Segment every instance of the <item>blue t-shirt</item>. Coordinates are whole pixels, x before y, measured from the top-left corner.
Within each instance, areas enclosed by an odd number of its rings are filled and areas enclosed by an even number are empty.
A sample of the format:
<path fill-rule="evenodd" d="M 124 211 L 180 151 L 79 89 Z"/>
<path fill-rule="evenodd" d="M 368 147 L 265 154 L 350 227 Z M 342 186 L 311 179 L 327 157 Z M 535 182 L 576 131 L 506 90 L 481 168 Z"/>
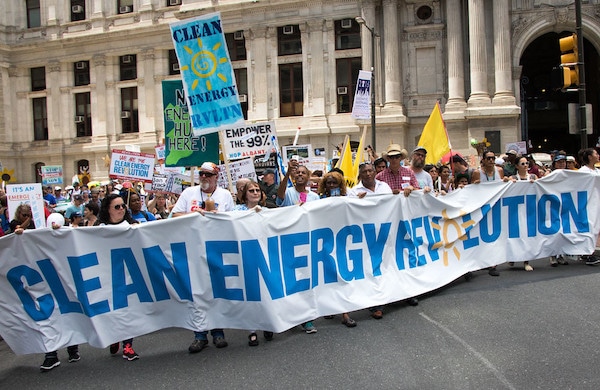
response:
<path fill-rule="evenodd" d="M 149 222 L 151 221 L 155 221 L 156 219 L 154 215 L 148 212 L 142 211 L 138 212 L 134 214 L 132 211 L 132 218 L 136 220 L 141 223 Z"/>

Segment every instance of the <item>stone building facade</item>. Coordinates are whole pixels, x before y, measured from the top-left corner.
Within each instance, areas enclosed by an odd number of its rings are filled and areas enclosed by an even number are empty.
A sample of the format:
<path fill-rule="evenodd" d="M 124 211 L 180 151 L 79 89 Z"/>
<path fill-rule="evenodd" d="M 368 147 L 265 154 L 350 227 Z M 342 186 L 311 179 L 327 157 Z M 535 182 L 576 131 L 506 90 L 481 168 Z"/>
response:
<path fill-rule="evenodd" d="M 383 151 L 389 142 L 399 143 L 409 150 L 415 146 L 424 124 L 436 101 L 440 101 L 453 148 L 468 155 L 475 153 L 468 141 L 489 136 L 501 153 L 505 143 L 522 140 L 520 95 L 521 56 L 529 44 L 544 33 L 576 30 L 573 2 L 558 0 L 122 0 L 5 0 L 0 18 L 0 146 L 0 160 L 5 168 L 13 169 L 20 182 L 40 180 L 35 174 L 40 165 L 62 165 L 68 178 L 87 165 L 94 180 L 108 177 L 104 158 L 113 150 L 136 144 L 145 152 L 152 152 L 164 136 L 161 81 L 179 78 L 168 23 L 216 11 L 221 13 L 245 113 L 250 121 L 274 120 L 281 145 L 290 144 L 298 127 L 302 128 L 299 142 L 325 148 L 328 156 L 347 133 L 357 141 L 363 124 L 370 129 L 370 122 L 351 119 L 351 103 L 358 70 L 374 68 L 376 79 L 376 150 Z M 584 34 L 597 51 L 600 47 L 600 6 L 597 0 L 583 1 Z M 356 22 L 358 16 L 377 34 L 372 48 L 370 31 Z M 370 63 L 374 49 L 375 64 Z"/>

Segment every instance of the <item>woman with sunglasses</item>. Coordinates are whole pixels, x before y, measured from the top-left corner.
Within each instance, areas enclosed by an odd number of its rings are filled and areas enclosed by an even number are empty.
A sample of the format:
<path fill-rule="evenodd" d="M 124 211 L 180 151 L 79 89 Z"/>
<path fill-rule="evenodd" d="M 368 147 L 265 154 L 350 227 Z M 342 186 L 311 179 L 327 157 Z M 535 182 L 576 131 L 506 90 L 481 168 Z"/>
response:
<path fill-rule="evenodd" d="M 101 206 L 96 225 L 101 226 L 106 225 L 133 224 L 139 223 L 134 219 L 132 217 L 125 203 L 119 194 L 110 193 L 102 201 Z M 139 355 L 133 350 L 132 346 L 133 338 L 122 341 L 123 347 L 123 358 L 129 361 L 135 360 L 139 358 Z M 115 343 L 110 346 L 110 354 L 116 354 L 119 350 L 119 343 Z"/>
<path fill-rule="evenodd" d="M 521 181 L 527 181 L 533 183 L 537 179 L 536 175 L 528 172 L 529 168 L 529 160 L 525 156 L 517 158 L 516 162 L 516 166 L 517 170 L 515 175 L 511 176 L 511 180 L 514 182 Z M 524 261 L 524 267 L 525 271 L 533 271 L 533 267 L 529 263 L 528 261 Z M 514 262 L 509 262 L 509 266 L 514 266 Z"/>
<path fill-rule="evenodd" d="M 32 211 L 30 205 L 26 204 L 20 204 L 17 208 L 15 212 L 15 217 L 10 223 L 10 231 L 17 233 L 22 233 L 23 230 L 28 229 L 35 229 L 35 225 L 33 220 Z"/>
<path fill-rule="evenodd" d="M 264 207 L 266 203 L 266 195 L 262 190 L 259 184 L 255 181 L 249 180 L 241 189 L 238 195 L 239 198 L 242 203 L 238 204 L 233 209 L 237 211 L 242 211 L 255 209 L 256 211 L 260 211 L 260 207 Z M 251 330 L 248 336 L 248 346 L 258 346 L 259 342 L 257 333 L 255 330 Z M 263 335 L 268 342 L 273 339 L 273 332 L 268 331 L 264 331 Z"/>

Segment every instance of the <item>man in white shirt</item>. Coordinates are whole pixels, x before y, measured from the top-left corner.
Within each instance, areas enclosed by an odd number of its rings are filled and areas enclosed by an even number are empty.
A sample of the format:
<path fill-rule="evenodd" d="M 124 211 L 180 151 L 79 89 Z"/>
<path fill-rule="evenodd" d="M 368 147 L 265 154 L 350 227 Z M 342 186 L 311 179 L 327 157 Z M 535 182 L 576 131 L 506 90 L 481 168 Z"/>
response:
<path fill-rule="evenodd" d="M 369 195 L 378 194 L 392 194 L 393 192 L 387 183 L 375 179 L 376 173 L 377 173 L 374 167 L 371 163 L 364 163 L 359 166 L 359 176 L 360 182 L 354 187 L 349 190 L 347 196 L 362 198 Z"/>
<path fill-rule="evenodd" d="M 217 186 L 219 169 L 217 165 L 211 162 L 206 162 L 201 165 L 199 172 L 200 180 L 200 185 L 190 187 L 184 190 L 172 210 L 173 217 L 177 217 L 183 215 L 193 212 L 205 213 L 209 204 L 208 210 L 216 210 L 224 212 L 233 210 L 234 206 L 233 197 L 229 191 Z M 191 353 L 195 353 L 199 352 L 208 346 L 208 331 L 194 331 L 195 335 L 194 340 L 187 350 Z M 212 329 L 213 342 L 217 348 L 223 348 L 228 346 L 223 329 Z"/>
<path fill-rule="evenodd" d="M 414 173 L 416 177 L 420 187 L 426 192 L 430 192 L 433 187 L 433 182 L 432 178 L 428 172 L 424 170 L 425 162 L 427 151 L 423 146 L 417 146 L 412 153 L 411 160 L 411 164 L 410 168 Z"/>

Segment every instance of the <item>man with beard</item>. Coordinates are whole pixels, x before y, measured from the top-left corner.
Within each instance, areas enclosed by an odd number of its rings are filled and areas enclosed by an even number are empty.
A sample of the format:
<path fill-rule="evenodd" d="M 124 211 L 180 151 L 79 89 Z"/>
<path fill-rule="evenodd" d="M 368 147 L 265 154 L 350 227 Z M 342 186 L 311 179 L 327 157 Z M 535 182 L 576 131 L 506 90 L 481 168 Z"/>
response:
<path fill-rule="evenodd" d="M 425 162 L 427 151 L 424 147 L 418 146 L 412 151 L 411 161 L 411 165 L 410 167 L 418 181 L 420 187 L 426 192 L 430 192 L 433 187 L 433 182 L 432 178 L 428 172 L 424 170 Z"/>
<path fill-rule="evenodd" d="M 183 215 L 193 212 L 197 212 L 204 213 L 205 211 L 216 210 L 224 212 L 233 210 L 234 206 L 233 197 L 229 191 L 217 186 L 219 169 L 213 162 L 204 162 L 199 169 L 200 185 L 187 188 L 184 190 L 172 210 L 173 217 L 177 217 Z M 208 346 L 208 331 L 194 331 L 195 336 L 194 340 L 187 350 L 191 353 L 195 353 L 199 352 Z M 223 329 L 212 329 L 211 334 L 213 338 L 213 342 L 217 348 L 226 348 L 228 344 L 225 338 Z"/>

